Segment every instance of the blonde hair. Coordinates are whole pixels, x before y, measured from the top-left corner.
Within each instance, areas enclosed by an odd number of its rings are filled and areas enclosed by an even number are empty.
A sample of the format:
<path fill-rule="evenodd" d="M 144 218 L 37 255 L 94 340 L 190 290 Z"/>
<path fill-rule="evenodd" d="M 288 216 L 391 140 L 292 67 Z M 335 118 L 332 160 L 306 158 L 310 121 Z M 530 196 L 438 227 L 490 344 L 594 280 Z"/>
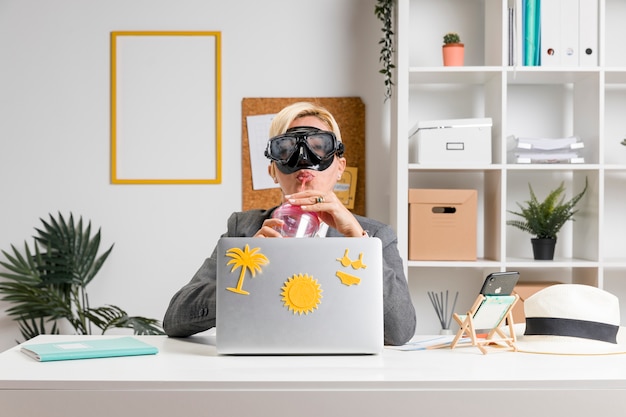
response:
<path fill-rule="evenodd" d="M 342 141 L 338 124 L 332 114 L 324 107 L 308 102 L 296 102 L 284 108 L 273 118 L 269 131 L 270 138 L 285 133 L 293 121 L 301 117 L 312 116 L 316 117 L 328 126 L 329 130 L 333 132 L 337 138 L 338 141 Z"/>

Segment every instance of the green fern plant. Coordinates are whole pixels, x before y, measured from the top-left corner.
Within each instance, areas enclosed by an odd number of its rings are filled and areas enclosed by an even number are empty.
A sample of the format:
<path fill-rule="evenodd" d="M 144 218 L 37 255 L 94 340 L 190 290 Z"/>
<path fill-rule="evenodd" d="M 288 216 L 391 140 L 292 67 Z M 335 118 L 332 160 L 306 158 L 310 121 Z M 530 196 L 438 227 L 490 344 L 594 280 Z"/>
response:
<path fill-rule="evenodd" d="M 36 228 L 32 251 L 26 241 L 22 253 L 12 244 L 12 253 L 2 251 L 6 261 L 0 261 L 0 265 L 9 272 L 0 271 L 0 276 L 6 279 L 0 282 L 1 299 L 13 305 L 6 312 L 18 323 L 21 334 L 27 340 L 40 334 L 60 334 L 60 323 L 65 320 L 72 326 L 77 334 L 85 335 L 92 334 L 92 326 L 99 328 L 103 333 L 112 328 L 130 328 L 137 334 L 164 334 L 157 320 L 138 316 L 132 317 L 119 307 L 112 305 L 94 308 L 90 306 L 86 287 L 94 278 L 113 249 L 113 244 L 102 255 L 98 255 L 101 237 L 99 229 L 92 237 L 90 221 L 84 228 L 82 218 L 76 224 L 71 213 L 68 221 L 59 213 L 57 220 L 51 214 L 48 222 L 40 219 L 43 224 L 43 228 Z"/>
<path fill-rule="evenodd" d="M 521 211 L 513 211 L 509 210 L 509 213 L 522 217 L 524 220 L 508 220 L 507 224 L 529 233 L 539 239 L 556 239 L 559 231 L 568 220 L 574 220 L 573 217 L 578 211 L 575 207 L 587 190 L 588 182 L 586 177 L 584 187 L 582 191 L 566 202 L 563 194 L 565 190 L 564 182 L 561 182 L 560 186 L 550 192 L 542 202 L 539 201 L 531 185 L 529 183 L 530 200 L 526 201 L 524 205 L 517 203 Z"/>

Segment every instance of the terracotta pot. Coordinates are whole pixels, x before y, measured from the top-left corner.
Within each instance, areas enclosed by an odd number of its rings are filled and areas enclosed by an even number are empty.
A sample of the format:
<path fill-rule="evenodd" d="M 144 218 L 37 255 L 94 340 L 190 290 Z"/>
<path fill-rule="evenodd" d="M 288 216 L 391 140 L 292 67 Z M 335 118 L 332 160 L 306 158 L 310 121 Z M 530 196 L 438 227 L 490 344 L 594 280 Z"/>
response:
<path fill-rule="evenodd" d="M 455 44 L 444 44 L 442 48 L 443 54 L 443 62 L 444 66 L 464 66 L 464 43 L 457 43 Z"/>

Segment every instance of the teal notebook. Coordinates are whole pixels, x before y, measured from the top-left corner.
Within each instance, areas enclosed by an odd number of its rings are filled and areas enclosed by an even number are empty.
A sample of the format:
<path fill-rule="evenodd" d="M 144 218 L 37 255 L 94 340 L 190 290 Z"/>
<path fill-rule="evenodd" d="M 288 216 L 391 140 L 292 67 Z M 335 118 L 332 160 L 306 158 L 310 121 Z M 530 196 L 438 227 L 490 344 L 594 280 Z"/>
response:
<path fill-rule="evenodd" d="M 100 358 L 111 357 L 145 355 L 149 355 L 159 353 L 157 348 L 132 337 L 119 337 L 121 338 L 103 339 L 86 339 L 77 341 L 52 343 L 34 344 L 24 344 L 21 349 L 22 352 L 35 359 L 42 362 L 66 360 Z"/>

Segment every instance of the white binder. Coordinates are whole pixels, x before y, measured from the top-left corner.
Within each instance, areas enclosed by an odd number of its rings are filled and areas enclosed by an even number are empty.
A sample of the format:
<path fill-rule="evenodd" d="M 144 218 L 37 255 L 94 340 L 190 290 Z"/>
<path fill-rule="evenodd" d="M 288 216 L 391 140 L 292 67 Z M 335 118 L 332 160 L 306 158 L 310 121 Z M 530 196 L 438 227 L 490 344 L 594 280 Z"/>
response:
<path fill-rule="evenodd" d="M 541 66 L 549 67 L 562 65 L 562 59 L 563 51 L 561 39 L 561 0 L 549 0 L 542 2 L 541 8 Z"/>
<path fill-rule="evenodd" d="M 598 0 L 579 0 L 579 46 L 580 50 L 579 57 L 579 65 L 583 67 L 598 66 Z"/>
<path fill-rule="evenodd" d="M 562 17 L 560 26 L 561 30 L 561 47 L 563 51 L 561 59 L 561 66 L 576 67 L 579 65 L 579 2 L 575 0 L 558 0 L 561 4 L 561 17 Z M 544 8 L 549 1 L 543 2 Z"/>

